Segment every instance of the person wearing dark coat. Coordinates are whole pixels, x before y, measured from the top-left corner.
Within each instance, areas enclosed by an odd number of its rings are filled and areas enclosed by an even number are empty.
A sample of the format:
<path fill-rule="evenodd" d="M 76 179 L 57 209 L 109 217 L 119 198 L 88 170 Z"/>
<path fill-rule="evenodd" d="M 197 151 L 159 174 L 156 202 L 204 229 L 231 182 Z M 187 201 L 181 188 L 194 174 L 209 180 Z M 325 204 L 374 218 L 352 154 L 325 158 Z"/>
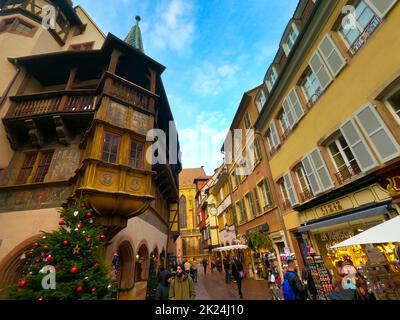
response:
<path fill-rule="evenodd" d="M 242 281 L 244 277 L 244 269 L 242 263 L 235 257 L 231 267 L 232 267 L 232 274 L 235 279 L 237 283 L 238 290 L 239 296 L 242 300 L 243 299 L 242 288 Z"/>
<path fill-rule="evenodd" d="M 169 287 L 171 279 L 171 273 L 167 270 L 163 270 L 160 274 L 160 282 L 156 290 L 155 299 L 156 300 L 168 300 L 169 296 Z"/>
<path fill-rule="evenodd" d="M 297 273 L 297 271 L 294 260 L 289 260 L 288 263 L 288 267 L 287 271 L 284 276 L 285 277 L 283 278 L 288 280 L 291 288 L 296 297 L 295 299 L 298 300 L 306 300 L 307 298 L 307 284 L 306 282 L 302 283 Z"/>

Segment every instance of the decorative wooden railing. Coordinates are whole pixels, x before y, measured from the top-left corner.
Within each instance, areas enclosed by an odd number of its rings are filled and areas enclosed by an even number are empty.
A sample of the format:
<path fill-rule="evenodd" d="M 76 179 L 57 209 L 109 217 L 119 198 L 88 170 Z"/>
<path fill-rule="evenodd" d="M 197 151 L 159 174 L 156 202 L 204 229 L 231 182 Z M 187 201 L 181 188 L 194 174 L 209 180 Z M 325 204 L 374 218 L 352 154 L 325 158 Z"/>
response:
<path fill-rule="evenodd" d="M 350 47 L 349 52 L 349 54 L 354 56 L 364 45 L 368 39 L 374 32 L 379 26 L 381 24 L 381 20 L 376 16 L 374 16 L 369 22 L 363 31 L 354 42 Z"/>
<path fill-rule="evenodd" d="M 357 176 L 357 175 L 361 174 L 361 170 L 356 162 L 354 162 L 356 161 L 352 162 L 350 166 L 342 168 L 340 171 L 335 174 L 340 185 L 344 184 L 345 182 L 353 177 Z"/>
<path fill-rule="evenodd" d="M 314 196 L 312 192 L 308 190 L 306 190 L 301 193 L 300 192 L 300 196 L 301 202 L 305 202 L 313 198 Z"/>
<path fill-rule="evenodd" d="M 13 102 L 11 107 L 7 115 L 7 118 L 20 117 L 53 113 L 76 112 L 89 112 L 95 110 L 95 102 L 96 90 L 68 90 L 66 91 L 49 92 L 43 93 L 9 97 Z"/>
<path fill-rule="evenodd" d="M 154 113 L 155 109 L 155 100 L 158 96 L 146 89 L 139 86 L 112 73 L 106 72 L 103 79 L 104 83 L 104 93 L 118 99 L 123 102 L 145 110 L 149 112 Z"/>

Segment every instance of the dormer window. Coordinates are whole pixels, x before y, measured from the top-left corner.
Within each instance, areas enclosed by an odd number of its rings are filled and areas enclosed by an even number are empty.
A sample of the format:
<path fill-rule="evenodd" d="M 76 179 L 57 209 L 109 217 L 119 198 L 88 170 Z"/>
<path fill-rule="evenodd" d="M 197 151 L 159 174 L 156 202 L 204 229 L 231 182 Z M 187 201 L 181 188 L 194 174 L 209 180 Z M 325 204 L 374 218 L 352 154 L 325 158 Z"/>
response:
<path fill-rule="evenodd" d="M 278 74 L 276 69 L 273 65 L 268 72 L 266 78 L 265 82 L 269 91 L 271 92 L 273 87 L 277 80 L 278 76 Z"/>
<path fill-rule="evenodd" d="M 299 35 L 299 29 L 295 23 L 292 23 L 288 32 L 287 33 L 282 46 L 284 51 L 285 51 L 286 56 L 288 56 L 291 50 L 295 44 L 297 39 Z"/>

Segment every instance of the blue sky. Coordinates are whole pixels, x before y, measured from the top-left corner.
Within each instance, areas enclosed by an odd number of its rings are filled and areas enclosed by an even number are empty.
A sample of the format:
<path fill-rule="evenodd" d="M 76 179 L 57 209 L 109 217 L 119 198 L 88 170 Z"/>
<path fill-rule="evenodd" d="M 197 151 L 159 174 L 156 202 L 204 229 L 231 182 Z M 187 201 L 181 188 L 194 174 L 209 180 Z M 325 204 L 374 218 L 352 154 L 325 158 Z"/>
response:
<path fill-rule="evenodd" d="M 135 22 L 135 16 L 140 15 L 142 19 L 141 24 L 145 53 L 167 67 L 162 77 L 177 126 L 181 144 L 183 166 L 187 168 L 204 166 L 207 173 L 211 174 L 224 160 L 220 151 L 224 138 L 239 104 L 243 93 L 261 84 L 265 73 L 276 53 L 282 34 L 287 23 L 292 16 L 298 0 L 151 0 L 111 0 L 107 1 L 75 0 L 74 5 L 82 5 L 105 33 L 110 32 L 123 39 Z"/>

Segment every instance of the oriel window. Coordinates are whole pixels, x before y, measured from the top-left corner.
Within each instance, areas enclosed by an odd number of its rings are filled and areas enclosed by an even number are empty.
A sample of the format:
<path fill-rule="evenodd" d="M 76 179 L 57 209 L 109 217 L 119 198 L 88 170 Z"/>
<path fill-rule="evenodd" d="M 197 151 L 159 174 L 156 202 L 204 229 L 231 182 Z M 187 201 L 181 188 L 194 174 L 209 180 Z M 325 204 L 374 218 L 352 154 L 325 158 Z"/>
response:
<path fill-rule="evenodd" d="M 20 185 L 28 183 L 28 179 L 31 174 L 37 158 L 38 154 L 39 153 L 29 153 L 25 155 L 25 159 L 15 184 Z"/>

